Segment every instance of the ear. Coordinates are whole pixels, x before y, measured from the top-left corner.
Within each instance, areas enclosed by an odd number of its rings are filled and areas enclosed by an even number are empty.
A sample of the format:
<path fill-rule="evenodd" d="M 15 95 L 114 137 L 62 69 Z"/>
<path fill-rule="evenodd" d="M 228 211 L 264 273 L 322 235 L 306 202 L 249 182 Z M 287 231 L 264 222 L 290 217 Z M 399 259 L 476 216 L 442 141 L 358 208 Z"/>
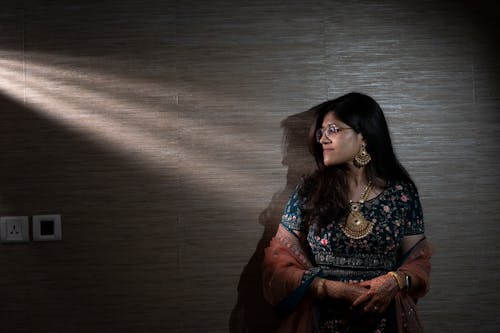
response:
<path fill-rule="evenodd" d="M 362 134 L 363 133 L 359 133 L 357 134 L 360 141 L 360 144 L 362 144 L 366 145 L 367 143 Z"/>

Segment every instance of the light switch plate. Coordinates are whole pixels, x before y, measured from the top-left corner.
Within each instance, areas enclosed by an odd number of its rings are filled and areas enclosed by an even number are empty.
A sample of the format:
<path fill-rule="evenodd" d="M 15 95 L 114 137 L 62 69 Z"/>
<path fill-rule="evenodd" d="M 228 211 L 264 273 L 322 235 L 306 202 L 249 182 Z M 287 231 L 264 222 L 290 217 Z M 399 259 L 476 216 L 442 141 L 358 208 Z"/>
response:
<path fill-rule="evenodd" d="M 10 243 L 29 242 L 29 221 L 28 216 L 4 216 L 0 218 L 0 241 L 3 243 Z"/>
<path fill-rule="evenodd" d="M 62 238 L 61 215 L 34 215 L 32 218 L 32 233 L 33 241 L 52 241 L 61 240 Z"/>

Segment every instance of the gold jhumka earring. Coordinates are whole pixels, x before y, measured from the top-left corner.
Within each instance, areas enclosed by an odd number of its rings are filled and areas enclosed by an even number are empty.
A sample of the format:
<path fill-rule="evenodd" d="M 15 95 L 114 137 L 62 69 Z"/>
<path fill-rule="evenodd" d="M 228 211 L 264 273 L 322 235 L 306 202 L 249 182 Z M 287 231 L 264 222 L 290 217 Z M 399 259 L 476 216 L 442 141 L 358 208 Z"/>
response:
<path fill-rule="evenodd" d="M 354 165 L 358 168 L 360 168 L 365 166 L 371 161 L 371 157 L 369 153 L 368 153 L 366 149 L 366 144 L 362 143 L 359 151 L 355 156 L 353 162 Z"/>

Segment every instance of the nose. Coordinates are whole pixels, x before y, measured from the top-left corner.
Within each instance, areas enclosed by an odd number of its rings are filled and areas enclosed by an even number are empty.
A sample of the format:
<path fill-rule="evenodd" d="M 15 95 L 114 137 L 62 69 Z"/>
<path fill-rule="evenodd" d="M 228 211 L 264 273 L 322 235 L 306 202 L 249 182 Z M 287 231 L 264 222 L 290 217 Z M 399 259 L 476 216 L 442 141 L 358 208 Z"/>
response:
<path fill-rule="evenodd" d="M 326 132 L 325 132 L 323 133 L 322 134 L 322 135 L 319 142 L 321 143 L 319 144 L 324 144 L 331 143 L 331 140 L 326 136 Z"/>

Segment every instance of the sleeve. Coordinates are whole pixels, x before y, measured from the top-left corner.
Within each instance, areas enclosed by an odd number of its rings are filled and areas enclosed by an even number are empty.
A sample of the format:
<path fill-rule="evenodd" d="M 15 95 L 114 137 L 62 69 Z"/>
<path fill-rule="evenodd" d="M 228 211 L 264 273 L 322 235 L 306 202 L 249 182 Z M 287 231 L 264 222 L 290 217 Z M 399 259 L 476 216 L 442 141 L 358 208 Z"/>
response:
<path fill-rule="evenodd" d="M 291 195 L 285 207 L 283 215 L 282 214 L 281 224 L 284 228 L 291 232 L 295 231 L 299 231 L 304 233 L 306 230 L 306 226 L 303 220 L 302 211 L 303 199 L 299 192 L 298 185 Z"/>
<path fill-rule="evenodd" d="M 308 289 L 316 276 L 322 276 L 322 271 L 313 265 L 308 257 L 307 252 L 303 247 L 308 245 L 302 243 L 293 231 L 307 232 L 307 227 L 303 220 L 302 211 L 303 198 L 300 194 L 298 187 L 296 187 L 285 207 L 280 226 L 275 237 L 271 241 L 269 247 L 265 249 L 265 253 L 263 265 L 263 278 L 264 294 L 269 303 L 273 305 L 278 315 L 284 317 L 298 309 L 307 296 Z"/>
<path fill-rule="evenodd" d="M 413 184 L 405 184 L 400 192 L 400 199 L 402 203 L 404 208 L 403 219 L 403 235 L 412 235 L 423 234 L 425 230 L 424 229 L 423 211 L 417 189 Z"/>
<path fill-rule="evenodd" d="M 421 325 L 420 319 L 415 310 L 415 306 L 418 299 L 422 297 L 429 291 L 429 287 L 431 267 L 432 248 L 425 238 L 424 238 L 405 254 L 402 266 L 397 269 L 413 276 L 411 281 L 418 280 L 417 288 L 413 288 L 408 291 L 396 293 L 395 302 L 397 317 L 398 332 L 422 332 L 424 331 Z"/>
<path fill-rule="evenodd" d="M 267 301 L 274 306 L 275 310 L 280 317 L 285 317 L 294 311 L 307 296 L 307 292 L 315 276 L 321 276 L 322 272 L 317 267 L 313 267 L 302 247 L 297 236 L 280 226 L 276 235 L 271 241 L 269 247 L 265 248 L 263 267 L 263 280 L 264 296 Z"/>

